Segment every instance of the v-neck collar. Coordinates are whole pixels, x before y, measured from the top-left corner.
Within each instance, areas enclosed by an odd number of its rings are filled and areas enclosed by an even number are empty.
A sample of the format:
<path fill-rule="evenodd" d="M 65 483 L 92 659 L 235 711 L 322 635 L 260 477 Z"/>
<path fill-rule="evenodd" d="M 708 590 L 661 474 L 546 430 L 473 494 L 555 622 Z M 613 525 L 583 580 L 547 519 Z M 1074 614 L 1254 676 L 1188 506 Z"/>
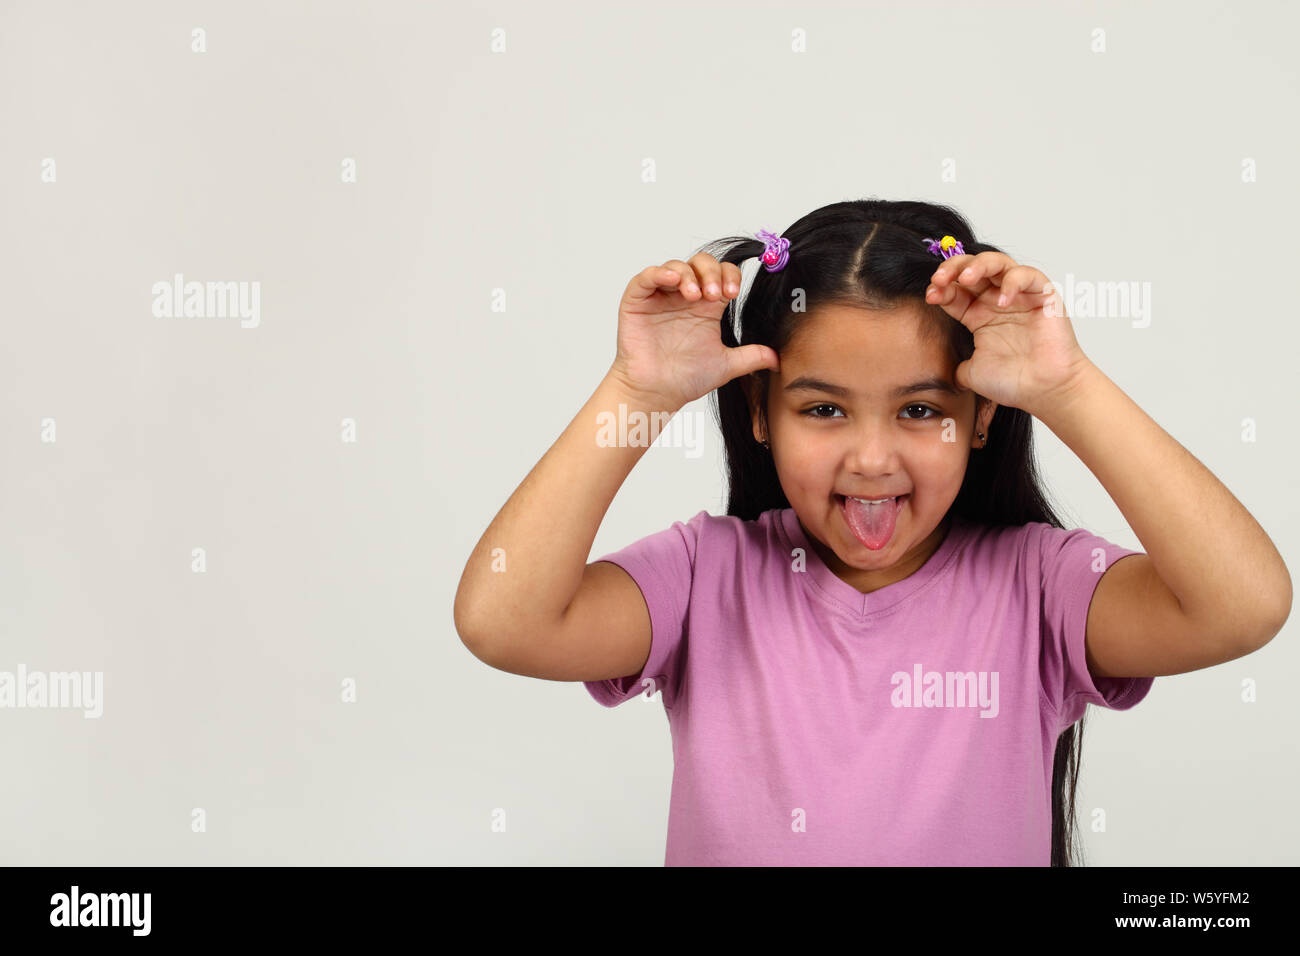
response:
<path fill-rule="evenodd" d="M 967 536 L 969 522 L 958 514 L 949 514 L 950 525 L 946 536 L 937 549 L 918 570 L 907 577 L 868 593 L 861 592 L 839 577 L 825 564 L 805 533 L 793 508 L 780 510 L 776 524 L 789 549 L 802 548 L 805 555 L 805 572 L 797 575 L 808 589 L 833 605 L 855 616 L 865 618 L 891 609 L 912 597 L 933 581 L 950 562 Z"/>

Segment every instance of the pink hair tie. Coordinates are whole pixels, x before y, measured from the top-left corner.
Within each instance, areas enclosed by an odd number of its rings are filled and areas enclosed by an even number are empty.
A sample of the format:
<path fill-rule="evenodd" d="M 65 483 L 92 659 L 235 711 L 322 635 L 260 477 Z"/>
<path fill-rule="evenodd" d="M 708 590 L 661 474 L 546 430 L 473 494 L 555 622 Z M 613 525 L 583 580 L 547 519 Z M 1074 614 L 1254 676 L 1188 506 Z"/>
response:
<path fill-rule="evenodd" d="M 927 245 L 928 251 L 935 255 L 941 255 L 945 259 L 951 258 L 953 255 L 965 255 L 961 242 L 950 235 L 945 235 L 941 240 L 937 240 L 927 238 L 923 240 Z"/>
<path fill-rule="evenodd" d="M 765 269 L 770 272 L 776 272 L 782 270 L 788 262 L 790 244 L 788 240 L 767 230 L 759 230 L 755 237 L 767 243 L 764 250 L 760 257 Z"/>

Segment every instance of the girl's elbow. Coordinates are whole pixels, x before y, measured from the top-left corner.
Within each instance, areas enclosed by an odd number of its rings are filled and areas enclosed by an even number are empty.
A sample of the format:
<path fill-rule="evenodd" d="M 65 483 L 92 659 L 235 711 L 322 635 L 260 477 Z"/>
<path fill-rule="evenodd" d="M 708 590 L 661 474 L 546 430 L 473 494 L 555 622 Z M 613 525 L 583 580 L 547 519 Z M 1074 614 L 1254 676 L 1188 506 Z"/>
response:
<path fill-rule="evenodd" d="M 1289 617 L 1291 608 L 1291 594 L 1288 588 L 1285 597 L 1285 601 L 1279 604 L 1272 614 L 1268 615 L 1261 626 L 1251 634 L 1250 639 L 1246 641 L 1247 653 L 1257 650 L 1266 645 L 1283 630 L 1285 624 Z"/>
<path fill-rule="evenodd" d="M 1268 643 L 1281 632 L 1290 616 L 1293 599 L 1292 584 L 1289 573 L 1284 564 L 1280 564 L 1281 576 L 1269 587 L 1257 591 L 1258 597 L 1256 612 L 1248 619 L 1259 622 L 1258 626 L 1252 629 L 1249 637 L 1245 642 L 1248 652 L 1259 649 Z"/>
<path fill-rule="evenodd" d="M 1283 565 L 1282 582 L 1283 586 L 1279 588 L 1279 599 L 1274 613 L 1271 618 L 1271 623 L 1264 643 L 1266 643 L 1279 633 L 1283 628 L 1290 615 L 1293 599 L 1292 585 L 1289 573 Z"/>

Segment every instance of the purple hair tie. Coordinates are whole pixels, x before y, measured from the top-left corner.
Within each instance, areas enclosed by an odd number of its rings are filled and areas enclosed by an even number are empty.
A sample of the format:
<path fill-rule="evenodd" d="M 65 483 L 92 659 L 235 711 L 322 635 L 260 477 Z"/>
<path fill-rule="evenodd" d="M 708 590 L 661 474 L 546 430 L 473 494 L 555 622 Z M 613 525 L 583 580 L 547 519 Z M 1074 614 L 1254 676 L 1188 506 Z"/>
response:
<path fill-rule="evenodd" d="M 755 237 L 765 242 L 765 248 L 760 257 L 765 269 L 770 272 L 776 272 L 782 270 L 788 262 L 790 244 L 788 240 L 767 230 L 759 230 Z"/>
<path fill-rule="evenodd" d="M 941 255 L 945 259 L 951 258 L 953 255 L 965 255 L 961 242 L 950 235 L 945 235 L 942 239 L 937 241 L 929 238 L 924 239 L 929 252 L 935 255 Z"/>

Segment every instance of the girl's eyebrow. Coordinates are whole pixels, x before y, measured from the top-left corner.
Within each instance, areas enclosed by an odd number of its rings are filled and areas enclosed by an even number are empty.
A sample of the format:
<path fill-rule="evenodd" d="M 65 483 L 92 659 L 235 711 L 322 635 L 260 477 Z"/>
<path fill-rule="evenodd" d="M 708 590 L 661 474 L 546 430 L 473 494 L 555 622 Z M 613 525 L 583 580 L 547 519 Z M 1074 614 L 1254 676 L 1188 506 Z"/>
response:
<path fill-rule="evenodd" d="M 919 392 L 938 391 L 953 395 L 960 395 L 960 390 L 953 384 L 939 377 L 932 377 L 907 385 L 901 386 L 893 390 L 892 397 L 901 397 Z M 810 376 L 799 376 L 785 386 L 784 391 L 819 391 L 842 397 L 848 397 L 853 394 L 851 390 Z"/>

